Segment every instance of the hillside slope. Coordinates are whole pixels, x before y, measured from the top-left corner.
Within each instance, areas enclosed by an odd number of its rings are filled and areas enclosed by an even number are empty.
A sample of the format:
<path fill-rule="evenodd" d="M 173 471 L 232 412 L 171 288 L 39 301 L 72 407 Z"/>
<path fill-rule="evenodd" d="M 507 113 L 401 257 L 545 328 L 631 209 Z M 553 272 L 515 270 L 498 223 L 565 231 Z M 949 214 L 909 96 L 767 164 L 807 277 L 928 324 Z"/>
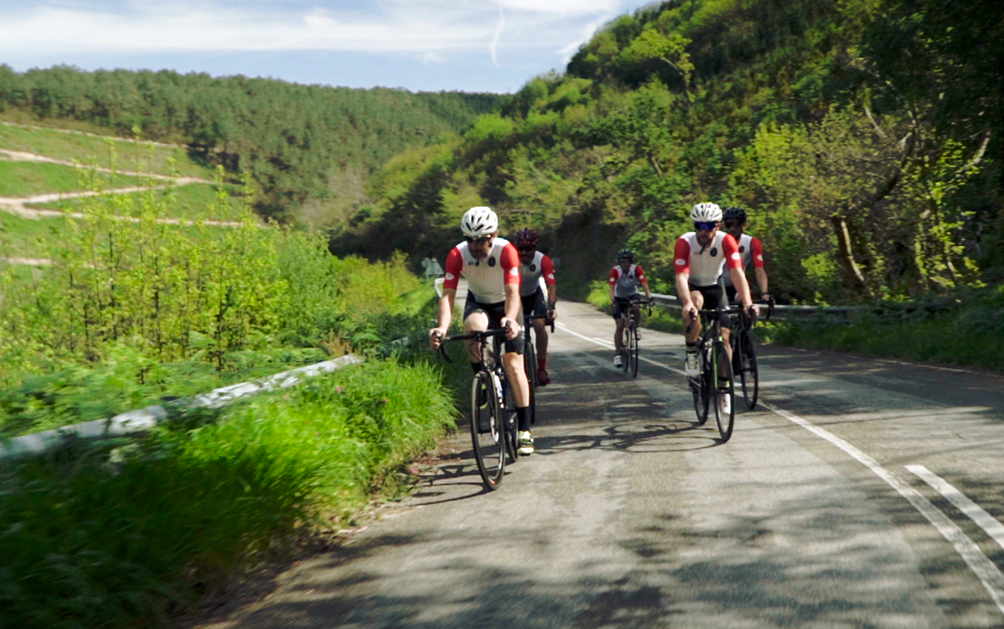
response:
<path fill-rule="evenodd" d="M 271 79 L 251 79 L 241 76 L 216 79 L 204 74 L 181 75 L 170 71 L 111 71 L 85 72 L 66 66 L 18 73 L 0 64 L 0 116 L 9 120 L 72 120 L 86 122 L 129 137 L 136 129 L 144 139 L 180 142 L 191 146 L 193 154 L 209 164 L 223 164 L 231 173 L 250 169 L 260 188 L 258 211 L 267 216 L 286 217 L 306 205 L 314 223 L 338 222 L 341 213 L 358 201 L 367 177 L 393 155 L 409 147 L 425 146 L 445 133 L 462 131 L 479 114 L 493 109 L 499 97 L 493 94 L 417 93 L 381 88 L 367 90 L 298 85 Z"/>
<path fill-rule="evenodd" d="M 981 0 L 964 10 L 909 0 L 690 0 L 664 3 L 612 21 L 577 52 L 564 74 L 534 78 L 496 113 L 484 114 L 461 139 L 397 156 L 372 183 L 380 201 L 360 210 L 347 229 L 333 234 L 333 250 L 386 257 L 394 249 L 441 256 L 458 237 L 456 222 L 467 207 L 486 202 L 501 213 L 505 232 L 530 224 L 543 232 L 543 246 L 563 261 L 561 276 L 575 286 L 603 276 L 617 248 L 634 247 L 662 290 L 671 288 L 673 242 L 689 225 L 689 207 L 703 200 L 747 206 L 751 213 L 749 231 L 765 239 L 772 284 L 788 299 L 837 301 L 924 293 L 1001 276 L 1001 130 L 1001 71 L 987 59 L 1004 59 L 1000 40 L 978 34 L 1004 22 L 1002 4 Z"/>

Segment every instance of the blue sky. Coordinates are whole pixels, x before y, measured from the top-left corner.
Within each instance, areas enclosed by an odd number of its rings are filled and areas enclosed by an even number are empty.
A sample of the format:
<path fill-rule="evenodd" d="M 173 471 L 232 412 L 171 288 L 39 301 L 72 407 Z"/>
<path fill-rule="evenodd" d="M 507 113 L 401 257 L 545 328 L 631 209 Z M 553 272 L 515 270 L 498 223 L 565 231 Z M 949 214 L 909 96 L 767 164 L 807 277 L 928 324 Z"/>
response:
<path fill-rule="evenodd" d="M 72 65 L 86 70 L 123 68 L 206 72 L 215 76 L 238 74 L 278 78 L 292 82 L 357 87 L 401 87 L 412 90 L 516 91 L 532 76 L 564 67 L 571 55 L 602 25 L 620 14 L 654 3 L 650 0 L 383 0 L 368 2 L 337 0 L 316 1 L 214 0 L 202 1 L 0 0 L 0 60 L 18 71 L 61 64 Z"/>

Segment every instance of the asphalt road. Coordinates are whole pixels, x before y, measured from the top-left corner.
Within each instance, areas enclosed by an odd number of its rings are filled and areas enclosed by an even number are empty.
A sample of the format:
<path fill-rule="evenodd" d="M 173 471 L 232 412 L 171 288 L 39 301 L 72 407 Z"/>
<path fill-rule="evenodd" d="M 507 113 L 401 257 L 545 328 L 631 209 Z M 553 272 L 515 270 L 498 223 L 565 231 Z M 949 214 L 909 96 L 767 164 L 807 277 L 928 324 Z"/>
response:
<path fill-rule="evenodd" d="M 308 560 L 282 576 L 279 590 L 217 628 L 550 627 L 678 627 L 682 628 L 837 627 L 1004 627 L 1004 513 L 1002 447 L 1004 436 L 1004 377 L 836 354 L 769 348 L 761 351 L 764 407 L 748 413 L 741 400 L 732 441 L 720 445 L 713 417 L 699 428 L 682 372 L 682 338 L 647 330 L 641 342 L 643 362 L 636 381 L 612 367 L 612 320 L 583 304 L 559 303 L 560 329 L 551 338 L 552 385 L 540 391 L 535 455 L 510 466 L 500 490 L 486 494 L 472 462 L 467 431 L 458 432 L 453 451 L 432 469 L 411 497 L 390 509 L 340 549 Z"/>

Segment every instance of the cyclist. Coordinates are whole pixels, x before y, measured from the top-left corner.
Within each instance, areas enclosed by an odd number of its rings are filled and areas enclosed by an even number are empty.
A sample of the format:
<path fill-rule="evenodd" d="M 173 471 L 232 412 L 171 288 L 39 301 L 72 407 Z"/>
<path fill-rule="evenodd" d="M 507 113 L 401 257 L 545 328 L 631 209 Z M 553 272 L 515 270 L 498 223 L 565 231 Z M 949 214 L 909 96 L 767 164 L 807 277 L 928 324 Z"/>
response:
<path fill-rule="evenodd" d="M 769 300 L 768 281 L 764 266 L 763 249 L 761 240 L 744 233 L 747 222 L 747 214 L 744 208 L 738 207 L 728 207 L 723 210 L 723 225 L 726 232 L 733 237 L 738 245 L 744 273 L 752 260 L 755 272 L 756 280 L 763 299 Z M 723 277 L 726 294 L 730 302 L 735 302 L 736 291 L 730 273 L 725 273 Z"/>
<path fill-rule="evenodd" d="M 524 335 L 521 327 L 522 315 L 519 294 L 520 281 L 519 256 L 514 246 L 506 240 L 498 237 L 498 216 L 489 207 L 480 206 L 469 209 L 461 219 L 461 228 L 466 240 L 454 247 L 447 256 L 442 296 L 439 303 L 437 327 L 429 331 L 431 346 L 438 348 L 452 321 L 455 296 L 461 274 L 468 280 L 468 291 L 463 318 L 465 331 L 485 331 L 490 327 L 507 329 L 503 358 L 503 364 L 514 392 L 518 420 L 519 454 L 528 455 L 534 452 L 533 440 L 530 431 L 530 390 L 523 363 Z M 476 342 L 470 342 L 467 348 L 474 373 L 480 370 L 481 356 Z"/>
<path fill-rule="evenodd" d="M 609 276 L 610 298 L 613 305 L 613 314 L 616 324 L 614 365 L 619 368 L 623 366 L 623 329 L 626 322 L 621 317 L 622 313 L 629 307 L 633 309 L 635 320 L 640 322 L 640 309 L 637 300 L 632 304 L 632 297 L 638 294 L 638 287 L 639 283 L 644 288 L 647 298 L 651 300 L 651 293 L 642 266 L 633 264 L 634 254 L 630 249 L 623 249 L 618 254 L 618 264 L 612 268 Z M 640 329 L 637 329 L 637 339 L 641 338 Z"/>
<path fill-rule="evenodd" d="M 546 316 L 553 318 L 557 298 L 555 281 L 554 268 L 551 258 L 535 249 L 539 239 L 536 230 L 525 228 L 517 231 L 513 238 L 513 243 L 518 251 L 521 264 L 521 275 L 522 279 L 520 291 L 523 311 L 530 316 Z M 550 381 L 546 368 L 548 337 L 543 319 L 535 319 L 532 324 L 536 333 L 537 373 L 539 386 L 546 386 Z"/>
<path fill-rule="evenodd" d="M 683 323 L 691 329 L 685 336 L 686 346 L 685 372 L 688 377 L 696 377 L 699 373 L 699 368 L 696 344 L 700 331 L 701 323 L 697 312 L 702 309 L 713 310 L 717 308 L 728 309 L 728 304 L 721 278 L 726 265 L 743 306 L 754 317 L 759 311 L 752 301 L 748 284 L 742 269 L 741 256 L 736 242 L 732 236 L 719 230 L 723 212 L 717 204 L 704 202 L 695 205 L 690 213 L 696 231 L 683 234 L 677 241 L 674 254 L 677 292 L 683 308 Z M 731 360 L 730 331 L 727 322 L 723 322 L 722 333 L 729 362 Z M 726 399 L 726 404 L 730 406 L 731 400 Z"/>

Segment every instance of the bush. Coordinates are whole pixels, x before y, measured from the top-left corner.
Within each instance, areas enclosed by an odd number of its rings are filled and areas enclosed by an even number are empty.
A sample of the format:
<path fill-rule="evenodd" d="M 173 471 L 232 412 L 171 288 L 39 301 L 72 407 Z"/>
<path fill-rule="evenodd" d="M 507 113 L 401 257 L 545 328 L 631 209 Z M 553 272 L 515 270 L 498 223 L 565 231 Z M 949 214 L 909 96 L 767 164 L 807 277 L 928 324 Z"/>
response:
<path fill-rule="evenodd" d="M 189 607 L 200 593 L 218 586 L 232 570 L 253 566 L 276 543 L 334 525 L 367 500 L 371 491 L 394 486 L 397 466 L 426 447 L 452 422 L 455 410 L 437 369 L 426 365 L 406 366 L 393 361 L 348 368 L 310 381 L 290 391 L 261 398 L 228 410 L 220 423 L 191 429 L 156 429 L 143 443 L 82 446 L 49 458 L 0 466 L 4 492 L 0 493 L 0 605 L 6 626 L 58 628 L 89 626 L 166 624 L 170 616 Z"/>

